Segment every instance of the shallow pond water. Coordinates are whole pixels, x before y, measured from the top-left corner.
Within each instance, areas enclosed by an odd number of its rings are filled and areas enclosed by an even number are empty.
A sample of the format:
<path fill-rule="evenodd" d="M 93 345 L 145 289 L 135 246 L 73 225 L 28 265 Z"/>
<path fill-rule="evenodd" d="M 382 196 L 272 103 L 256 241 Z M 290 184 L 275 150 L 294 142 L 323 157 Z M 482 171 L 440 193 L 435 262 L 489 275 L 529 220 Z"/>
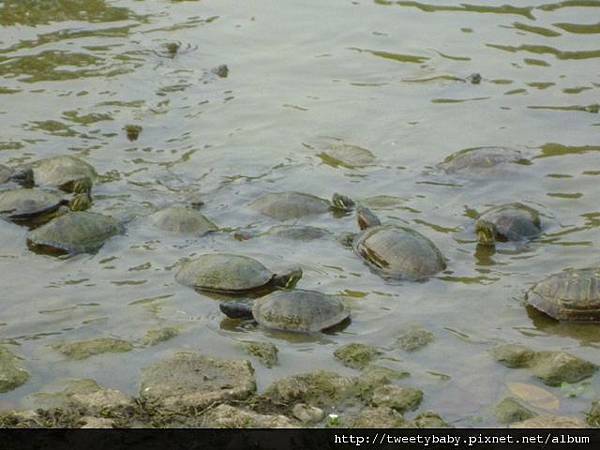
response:
<path fill-rule="evenodd" d="M 279 377 L 319 368 L 354 374 L 332 357 L 336 347 L 349 342 L 369 343 L 385 350 L 384 365 L 412 372 L 406 383 L 425 390 L 422 410 L 433 409 L 456 426 L 496 425 L 491 409 L 507 394 L 511 382 L 538 384 L 527 371 L 507 369 L 492 360 L 488 350 L 501 341 L 521 343 L 536 349 L 562 349 L 600 365 L 600 326 L 557 323 L 524 307 L 523 294 L 535 281 L 566 268 L 599 265 L 600 219 L 600 117 L 598 111 L 600 80 L 600 2 L 533 0 L 524 1 L 424 2 L 347 0 L 288 2 L 73 0 L 59 2 L 0 0 L 0 164 L 13 165 L 59 154 L 74 154 L 94 165 L 104 178 L 94 189 L 95 209 L 127 220 L 127 234 L 111 239 L 97 254 L 61 259 L 33 254 L 25 247 L 25 228 L 0 222 L 0 341 L 22 358 L 32 378 L 19 389 L 0 395 L 1 407 L 19 407 L 28 396 L 62 379 L 90 377 L 104 385 L 136 394 L 140 369 L 182 348 L 228 358 L 246 357 L 236 342 L 243 339 L 272 341 L 280 348 L 280 364 L 270 370 L 255 363 L 259 391 Z M 306 337 L 274 333 L 225 321 L 216 300 L 175 283 L 174 272 L 184 259 L 212 250 L 253 255 L 274 269 L 300 264 L 305 274 L 298 287 L 345 295 L 353 320 L 342 332 Z M 230 230 L 264 231 L 279 223 L 246 207 L 262 193 L 299 190 L 326 198 L 339 191 L 372 207 L 382 220 L 412 227 L 433 240 L 447 258 L 447 270 L 426 282 L 386 282 L 334 239 L 336 234 L 357 230 L 354 216 L 324 214 L 293 222 L 331 230 L 333 237 L 304 243 L 267 237 L 237 241 Z M 478 251 L 469 228 L 475 213 L 496 204 L 521 200 L 544 213 L 544 236 L 524 247 L 499 246 L 495 254 Z M 450 178 L 436 173 L 434 166 L 453 152 L 482 145 L 520 148 L 532 164 L 515 167 L 512 173 L 473 179 Z M 180 336 L 156 346 L 72 362 L 51 348 L 55 343 L 108 336 L 139 343 L 148 328 L 179 326 Z M 206 203 L 202 211 L 224 230 L 195 240 L 157 231 L 145 217 L 160 208 L 200 199 Z M 576 391 L 548 387 L 561 401 L 557 413 L 581 416 L 600 391 L 598 374 Z M 400 331 L 417 323 L 435 333 L 436 341 L 418 352 L 406 353 L 393 344 Z M 340 142 L 370 150 L 375 158 L 360 167 L 336 163 L 322 154 Z M 128 140 L 126 126 L 142 126 L 138 139 Z M 229 67 L 228 77 L 219 77 L 210 70 L 224 63 Z M 483 76 L 479 85 L 466 79 L 473 72 Z"/>

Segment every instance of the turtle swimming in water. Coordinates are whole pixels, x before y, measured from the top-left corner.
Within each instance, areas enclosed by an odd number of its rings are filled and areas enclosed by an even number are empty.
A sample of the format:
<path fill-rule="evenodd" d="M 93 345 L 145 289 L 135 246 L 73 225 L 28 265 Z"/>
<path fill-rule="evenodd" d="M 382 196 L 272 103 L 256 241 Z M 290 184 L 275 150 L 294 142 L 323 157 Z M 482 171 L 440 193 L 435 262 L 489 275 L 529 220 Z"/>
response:
<path fill-rule="evenodd" d="M 225 302 L 220 304 L 221 311 L 230 318 L 254 318 L 258 324 L 266 328 L 277 330 L 305 333 L 312 333 L 327 329 L 339 324 L 349 318 L 350 312 L 338 296 L 322 294 L 316 291 L 295 289 L 277 291 L 254 301 L 253 304 Z"/>
<path fill-rule="evenodd" d="M 297 225 L 279 225 L 271 228 L 263 233 L 255 233 L 248 231 L 238 231 L 234 234 L 234 238 L 238 240 L 243 241 L 259 237 L 269 237 L 294 241 L 309 241 L 321 239 L 331 235 L 329 231 L 318 227 Z"/>
<path fill-rule="evenodd" d="M 551 275 L 534 285 L 526 294 L 527 303 L 540 311 L 557 320 L 562 321 L 600 322 L 600 267 L 594 268 L 570 269 Z"/>
<path fill-rule="evenodd" d="M 64 213 L 69 210 L 76 211 L 82 211 L 91 207 L 91 199 L 88 193 L 77 194 L 70 199 L 66 199 L 57 193 L 44 191 L 39 189 L 14 189 L 0 192 L 0 217 L 18 224 L 24 224 L 32 228 L 43 224 Z"/>
<path fill-rule="evenodd" d="M 348 197 L 338 194 L 334 194 L 331 201 L 309 194 L 297 192 L 281 192 L 277 193 L 269 193 L 264 195 L 252 202 L 249 207 L 265 215 L 278 220 L 298 219 L 308 215 L 322 214 L 330 211 L 342 213 L 351 211 L 354 206 L 354 202 Z"/>
<path fill-rule="evenodd" d="M 382 225 L 378 218 L 366 207 L 357 207 L 357 221 L 362 232 L 357 235 L 352 236 L 352 246 L 356 254 L 362 258 L 368 266 L 385 278 L 398 279 L 405 279 L 414 281 L 423 280 L 445 269 L 446 265 L 443 255 L 431 240 L 412 229 L 391 224 Z"/>
<path fill-rule="evenodd" d="M 38 253 L 57 255 L 87 253 L 94 253 L 102 247 L 107 239 L 124 231 L 122 224 L 114 218 L 97 213 L 77 211 L 79 212 L 69 212 L 30 232 L 27 237 L 27 244 L 30 249 Z"/>
<path fill-rule="evenodd" d="M 66 192 L 72 192 L 77 193 L 90 192 L 93 184 L 98 176 L 93 166 L 76 157 L 68 155 L 62 155 L 38 160 L 24 166 L 25 169 L 29 168 L 33 170 L 36 185 L 55 187 Z"/>
<path fill-rule="evenodd" d="M 478 241 L 480 245 L 489 246 L 494 246 L 497 241 L 503 242 L 510 241 L 522 241 L 534 238 L 542 233 L 540 214 L 534 209 L 521 203 L 511 203 L 494 207 L 481 214 L 477 220 L 475 227 Z"/>
<path fill-rule="evenodd" d="M 453 154 L 448 157 L 441 163 L 437 167 L 450 175 L 456 175 L 472 177 L 487 176 L 501 171 L 502 168 L 506 169 L 509 164 L 518 164 L 525 165 L 530 163 L 519 150 L 503 147 L 495 147 L 485 147 L 471 148 L 460 151 Z"/>
<path fill-rule="evenodd" d="M 176 206 L 163 209 L 151 215 L 152 223 L 161 230 L 179 234 L 192 234 L 198 236 L 202 236 L 210 232 L 218 230 L 216 225 L 197 210 L 180 206 Z"/>
<path fill-rule="evenodd" d="M 20 185 L 24 187 L 34 187 L 34 177 L 32 169 L 13 169 L 4 165 L 0 165 L 0 185 L 12 182 Z"/>
<path fill-rule="evenodd" d="M 278 288 L 293 287 L 302 276 L 301 268 L 293 268 L 281 274 L 275 274 L 258 261 L 247 256 L 223 253 L 214 253 L 212 254 L 205 254 L 184 263 L 175 276 L 176 280 L 180 283 L 198 290 L 228 295 L 241 295 L 270 292 Z"/>

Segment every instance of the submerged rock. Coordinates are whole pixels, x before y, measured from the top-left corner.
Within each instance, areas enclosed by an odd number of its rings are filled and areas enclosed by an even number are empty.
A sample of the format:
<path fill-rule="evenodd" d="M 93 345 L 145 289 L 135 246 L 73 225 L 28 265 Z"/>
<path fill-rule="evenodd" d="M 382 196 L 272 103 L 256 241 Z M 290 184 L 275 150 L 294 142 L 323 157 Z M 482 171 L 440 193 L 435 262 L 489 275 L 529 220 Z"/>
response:
<path fill-rule="evenodd" d="M 387 406 L 403 413 L 403 412 L 416 409 L 421 403 L 423 396 L 423 392 L 414 388 L 405 388 L 398 386 L 388 385 L 378 387 L 374 391 L 371 399 L 371 403 L 376 406 Z"/>
<path fill-rule="evenodd" d="M 413 428 L 450 428 L 450 425 L 444 421 L 440 415 L 434 412 L 428 411 L 418 415 L 411 421 L 407 423 L 408 427 Z"/>
<path fill-rule="evenodd" d="M 524 346 L 516 344 L 505 344 L 495 347 L 492 351 L 492 356 L 499 362 L 509 368 L 516 368 L 527 367 L 533 359 L 535 355 L 534 351 Z"/>
<path fill-rule="evenodd" d="M 140 390 L 140 397 L 155 404 L 170 408 L 180 409 L 193 408 L 204 408 L 215 402 L 223 402 L 229 400 L 242 400 L 256 391 L 256 385 L 254 371 L 250 363 L 244 360 L 229 360 L 212 358 L 189 352 L 181 352 L 172 357 L 168 358 L 143 369 Z"/>
<path fill-rule="evenodd" d="M 596 428 L 600 427 L 600 400 L 597 400 L 592 403 L 592 406 L 590 410 L 587 414 L 587 423 L 591 426 Z"/>
<path fill-rule="evenodd" d="M 145 335 L 142 339 L 142 342 L 144 345 L 153 346 L 173 338 L 179 335 L 179 329 L 175 327 L 165 327 L 157 329 L 151 329 L 147 331 Z"/>
<path fill-rule="evenodd" d="M 389 368 L 375 365 L 369 365 L 356 380 L 355 388 L 359 397 L 365 400 L 371 399 L 374 390 L 378 387 L 389 384 L 396 380 L 397 380 L 411 376 L 408 372 L 397 371 Z"/>
<path fill-rule="evenodd" d="M 401 349 L 410 352 L 418 350 L 424 347 L 434 341 L 434 335 L 429 331 L 420 327 L 411 327 L 402 333 L 397 339 L 397 343 Z"/>
<path fill-rule="evenodd" d="M 281 415 L 265 415 L 228 405 L 222 404 L 204 414 L 202 424 L 204 427 L 217 428 L 290 428 L 298 426 L 292 420 L 285 416 Z"/>
<path fill-rule="evenodd" d="M 358 343 L 350 343 L 340 347 L 334 352 L 334 356 L 346 366 L 351 368 L 362 369 L 367 366 L 370 362 L 382 353 L 374 347 L 369 345 Z"/>
<path fill-rule="evenodd" d="M 369 407 L 362 409 L 358 415 L 350 421 L 350 426 L 356 428 L 396 428 L 405 426 L 405 421 L 403 415 L 397 411 L 387 406 L 381 406 L 379 407 Z"/>
<path fill-rule="evenodd" d="M 96 355 L 106 353 L 119 353 L 131 351 L 133 349 L 133 345 L 127 341 L 110 338 L 98 338 L 96 339 L 58 344 L 52 346 L 52 348 L 71 359 L 80 360 Z"/>
<path fill-rule="evenodd" d="M 507 397 L 497 404 L 494 410 L 495 416 L 498 422 L 502 424 L 505 424 L 523 421 L 531 418 L 537 415 L 537 414 L 519 403 L 515 398 Z"/>
<path fill-rule="evenodd" d="M 538 416 L 519 422 L 510 425 L 511 428 L 587 428 L 587 424 L 582 419 L 575 417 L 549 415 L 545 415 L 541 416 Z"/>
<path fill-rule="evenodd" d="M 15 389 L 28 381 L 30 375 L 22 366 L 19 358 L 6 349 L 0 346 L 0 393 L 8 392 Z"/>
<path fill-rule="evenodd" d="M 302 403 L 298 403 L 293 407 L 292 412 L 293 416 L 303 423 L 306 424 L 312 424 L 317 423 L 323 420 L 325 416 L 325 412 L 320 408 L 319 408 Z"/>
<path fill-rule="evenodd" d="M 261 363 L 263 365 L 268 368 L 272 368 L 273 366 L 278 364 L 278 348 L 274 344 L 266 342 L 246 341 L 242 341 L 241 345 L 245 352 L 252 356 L 256 357 Z"/>
<path fill-rule="evenodd" d="M 95 381 L 91 379 L 77 379 L 66 381 L 66 387 L 61 391 L 48 393 L 44 392 L 35 394 L 32 396 L 36 406 L 40 406 L 46 409 L 71 407 L 84 408 L 87 412 L 114 411 L 129 407 L 133 405 L 133 400 L 128 396 L 118 390 L 106 388 L 101 386 Z"/>

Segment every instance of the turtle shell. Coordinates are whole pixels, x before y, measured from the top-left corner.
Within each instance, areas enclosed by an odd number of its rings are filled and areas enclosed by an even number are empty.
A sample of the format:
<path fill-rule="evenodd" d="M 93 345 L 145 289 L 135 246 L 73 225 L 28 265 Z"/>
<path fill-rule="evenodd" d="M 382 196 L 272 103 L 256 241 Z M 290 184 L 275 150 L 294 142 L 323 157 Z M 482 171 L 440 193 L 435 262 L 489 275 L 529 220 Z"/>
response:
<path fill-rule="evenodd" d="M 93 182 L 97 177 L 97 173 L 93 166 L 78 158 L 68 155 L 59 156 L 42 159 L 34 162 L 30 164 L 34 171 L 35 184 L 53 186 L 70 192 L 70 182 L 84 178 L 88 178 Z"/>
<path fill-rule="evenodd" d="M 297 226 L 279 225 L 268 230 L 267 235 L 273 237 L 298 241 L 308 241 L 320 239 L 328 236 L 330 232 L 321 228 L 309 226 Z"/>
<path fill-rule="evenodd" d="M 595 268 L 569 269 L 557 274 L 552 275 L 534 285 L 528 292 L 526 297 L 528 304 L 557 320 L 574 321 L 600 322 L 600 267 Z"/>
<path fill-rule="evenodd" d="M 255 301 L 252 310 L 255 320 L 261 325 L 267 328 L 288 331 L 310 333 L 326 329 L 338 324 L 348 318 L 350 313 L 338 296 L 323 294 L 319 292 L 306 290 L 281 290 L 270 294 Z"/>
<path fill-rule="evenodd" d="M 123 232 L 123 227 L 118 221 L 111 217 L 89 212 L 69 212 L 30 232 L 27 238 L 27 244 L 31 250 L 42 253 L 63 254 L 92 253 L 100 249 L 106 240 L 113 236 Z"/>
<path fill-rule="evenodd" d="M 182 234 L 193 234 L 201 236 L 218 229 L 216 225 L 199 212 L 193 209 L 182 207 L 170 207 L 152 214 L 151 219 L 155 226 L 162 230 Z"/>
<path fill-rule="evenodd" d="M 494 224 L 497 232 L 502 240 L 515 241 L 533 238 L 541 233 L 541 222 L 539 214 L 536 210 L 521 203 L 510 203 L 512 204 L 501 205 L 490 209 L 481 214 L 478 220 L 485 220 Z"/>
<path fill-rule="evenodd" d="M 446 159 L 437 166 L 449 174 L 465 174 L 469 175 L 486 174 L 499 166 L 512 163 L 524 163 L 527 161 L 519 150 L 503 147 L 477 147 L 463 150 L 455 153 L 446 158 Z"/>
<path fill-rule="evenodd" d="M 13 173 L 13 170 L 6 166 L 0 164 L 0 184 L 3 184 L 9 182 Z"/>
<path fill-rule="evenodd" d="M 55 193 L 43 191 L 38 189 L 16 189 L 0 192 L 0 215 L 7 219 L 18 223 L 41 219 L 46 215 L 48 221 L 53 217 L 52 213 L 56 211 L 65 202 L 61 196 Z"/>
<path fill-rule="evenodd" d="M 363 231 L 354 241 L 354 250 L 360 256 L 372 267 L 385 277 L 401 279 L 418 280 L 427 278 L 445 269 L 446 265 L 442 254 L 431 240 L 412 229 L 393 225 L 379 225 L 381 226 L 370 227 Z"/>
<path fill-rule="evenodd" d="M 261 288 L 273 280 L 274 274 L 257 260 L 241 255 L 216 253 L 202 255 L 185 263 L 176 274 L 176 280 L 181 284 L 201 290 L 224 293 L 241 293 Z"/>
<path fill-rule="evenodd" d="M 251 208 L 263 214 L 278 220 L 298 219 L 308 215 L 321 214 L 329 211 L 331 207 L 331 203 L 327 200 L 308 194 L 296 192 L 282 192 L 278 193 L 270 193 L 262 196 L 250 204 Z"/>

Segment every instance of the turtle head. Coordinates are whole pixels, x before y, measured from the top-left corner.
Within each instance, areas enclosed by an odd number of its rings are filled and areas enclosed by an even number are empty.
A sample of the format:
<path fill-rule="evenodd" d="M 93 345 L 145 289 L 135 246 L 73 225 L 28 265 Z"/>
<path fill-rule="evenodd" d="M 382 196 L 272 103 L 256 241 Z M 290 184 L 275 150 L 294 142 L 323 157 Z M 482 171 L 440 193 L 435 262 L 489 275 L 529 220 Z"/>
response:
<path fill-rule="evenodd" d="M 354 240 L 356 237 L 356 233 L 344 232 L 337 237 L 337 241 L 345 247 L 348 248 L 352 248 Z"/>
<path fill-rule="evenodd" d="M 377 216 L 369 209 L 365 207 L 359 207 L 357 210 L 357 219 L 359 227 L 362 230 L 372 227 L 376 226 L 381 225 L 381 223 Z"/>
<path fill-rule="evenodd" d="M 252 305 L 247 303 L 235 302 L 223 302 L 219 304 L 219 308 L 223 314 L 230 318 L 235 319 L 249 319 L 253 318 L 252 309 Z"/>
<path fill-rule="evenodd" d="M 287 272 L 283 274 L 279 275 L 275 275 L 273 279 L 273 283 L 278 287 L 289 289 L 293 288 L 302 277 L 304 273 L 300 267 L 296 267 L 291 269 Z"/>
<path fill-rule="evenodd" d="M 24 187 L 30 188 L 34 186 L 34 174 L 32 168 L 23 169 L 17 170 L 11 175 L 10 180 L 21 185 Z"/>
<path fill-rule="evenodd" d="M 347 196 L 338 193 L 334 193 L 332 197 L 332 207 L 337 210 L 346 211 L 346 212 L 351 211 L 355 207 L 355 203 L 352 199 Z"/>
<path fill-rule="evenodd" d="M 70 200 L 68 205 L 71 211 L 83 211 L 90 208 L 92 203 L 91 196 L 87 193 L 81 193 L 76 195 Z"/>
<path fill-rule="evenodd" d="M 496 228 L 494 224 L 488 221 L 484 220 L 479 220 L 476 225 L 476 232 L 478 241 L 480 245 L 487 246 L 495 246 L 496 240 Z"/>

